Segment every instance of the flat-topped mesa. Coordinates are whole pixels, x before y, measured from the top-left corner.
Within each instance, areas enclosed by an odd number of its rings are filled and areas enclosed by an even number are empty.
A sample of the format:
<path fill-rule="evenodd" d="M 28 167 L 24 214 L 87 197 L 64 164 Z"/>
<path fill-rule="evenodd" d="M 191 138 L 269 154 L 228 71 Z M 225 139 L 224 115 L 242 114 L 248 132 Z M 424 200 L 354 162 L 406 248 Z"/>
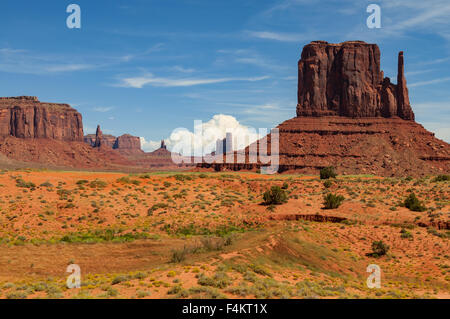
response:
<path fill-rule="evenodd" d="M 314 41 L 304 47 L 298 66 L 298 95 L 297 116 L 341 116 L 357 118 L 366 117 L 399 117 L 406 120 L 414 120 L 414 114 L 410 105 L 404 72 L 404 61 L 403 52 L 399 52 L 397 85 L 391 83 L 389 78 L 385 78 L 383 73 L 380 69 L 380 50 L 376 44 L 369 44 L 362 41 L 350 41 L 337 44 L 332 44 L 325 41 Z"/>
<path fill-rule="evenodd" d="M 23 96 L 19 97 L 0 97 L 0 137 L 12 136 L 18 138 L 44 138 L 68 141 L 83 141 L 83 127 L 81 114 L 67 104 L 47 103 L 39 101 L 37 97 Z"/>
<path fill-rule="evenodd" d="M 139 137 L 130 135 L 131 134 L 125 134 L 116 138 L 113 148 L 116 149 L 138 150 L 141 151 L 141 142 Z"/>

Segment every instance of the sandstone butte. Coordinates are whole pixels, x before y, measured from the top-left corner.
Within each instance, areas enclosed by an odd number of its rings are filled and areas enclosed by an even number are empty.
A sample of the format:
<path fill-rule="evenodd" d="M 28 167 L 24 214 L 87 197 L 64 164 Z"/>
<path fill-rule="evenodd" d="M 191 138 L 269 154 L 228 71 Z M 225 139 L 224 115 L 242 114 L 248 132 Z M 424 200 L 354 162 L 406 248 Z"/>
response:
<path fill-rule="evenodd" d="M 40 102 L 37 97 L 25 96 L 18 97 L 6 97 L 0 98 L 0 167 L 5 168 L 35 167 L 39 168 L 43 167 L 56 169 L 65 168 L 113 170 L 118 171 L 142 171 L 150 169 L 178 169 L 193 166 L 189 164 L 175 165 L 172 161 L 172 155 L 163 141 L 160 149 L 150 153 L 146 153 L 141 150 L 140 138 L 127 134 L 117 137 L 110 135 L 103 134 L 99 125 L 96 134 L 84 136 L 83 131 L 82 116 L 78 111 L 66 104 Z"/>
<path fill-rule="evenodd" d="M 450 145 L 434 136 L 415 121 L 415 116 L 410 104 L 404 69 L 405 65 L 403 51 L 398 54 L 398 67 L 397 84 L 393 84 L 380 69 L 380 51 L 378 46 L 360 41 L 352 41 L 334 44 L 323 41 L 314 41 L 304 47 L 298 65 L 298 92 L 297 117 L 287 120 L 279 125 L 279 172 L 317 173 L 319 169 L 328 166 L 335 166 L 340 174 L 372 174 L 386 176 L 417 176 L 431 174 L 448 173 L 450 169 Z M 253 170 L 265 166 L 259 160 L 256 164 L 249 162 L 249 146 L 244 151 L 246 160 L 242 163 L 234 161 L 226 163 L 200 163 L 198 167 L 219 170 Z M 267 142 L 270 155 L 271 134 L 264 138 Z M 259 146 L 260 141 L 255 142 L 254 148 Z"/>
<path fill-rule="evenodd" d="M 20 97 L 6 97 L 0 98 L 0 166 L 9 168 L 24 167 L 70 168 L 93 169 L 99 168 L 108 169 L 119 169 L 133 164 L 125 158 L 111 151 L 103 150 L 99 152 L 83 142 L 83 126 L 81 114 L 67 104 L 46 103 L 38 101 L 38 97 L 22 96 Z"/>

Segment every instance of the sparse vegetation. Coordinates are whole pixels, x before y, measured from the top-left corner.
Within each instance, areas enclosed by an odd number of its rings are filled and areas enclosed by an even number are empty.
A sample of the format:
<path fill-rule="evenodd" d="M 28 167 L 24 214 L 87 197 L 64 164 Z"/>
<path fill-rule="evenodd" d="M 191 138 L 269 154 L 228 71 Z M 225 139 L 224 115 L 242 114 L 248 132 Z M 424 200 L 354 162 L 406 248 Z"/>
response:
<path fill-rule="evenodd" d="M 339 207 L 345 199 L 342 195 L 338 195 L 330 193 L 328 193 L 325 197 L 324 195 L 324 199 L 323 206 L 324 204 L 324 209 L 335 209 Z"/>
<path fill-rule="evenodd" d="M 334 167 L 330 166 L 331 167 L 326 167 L 320 170 L 320 179 L 325 179 L 336 178 L 337 174 Z"/>
<path fill-rule="evenodd" d="M 426 208 L 423 204 L 416 196 L 414 193 L 412 193 L 405 199 L 404 204 L 404 206 L 412 211 L 422 212 L 426 210 Z"/>
<path fill-rule="evenodd" d="M 266 191 L 263 195 L 264 204 L 267 205 L 280 205 L 287 202 L 287 195 L 285 191 L 278 186 L 272 186 L 271 189 Z"/>
<path fill-rule="evenodd" d="M 368 256 L 376 258 L 386 255 L 389 249 L 389 246 L 384 243 L 384 242 L 380 240 L 381 241 L 374 241 L 372 244 L 372 252 L 367 254 Z"/>

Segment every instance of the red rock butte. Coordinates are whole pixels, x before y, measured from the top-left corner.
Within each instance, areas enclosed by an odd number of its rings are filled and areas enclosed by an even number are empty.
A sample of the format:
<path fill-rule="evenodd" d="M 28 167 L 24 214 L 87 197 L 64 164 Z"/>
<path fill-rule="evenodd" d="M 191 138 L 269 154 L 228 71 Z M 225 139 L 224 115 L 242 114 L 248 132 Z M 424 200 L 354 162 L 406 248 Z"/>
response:
<path fill-rule="evenodd" d="M 450 171 L 450 145 L 434 137 L 434 133 L 429 132 L 416 122 L 414 114 L 410 104 L 404 71 L 404 55 L 401 51 L 398 56 L 398 67 L 397 84 L 393 84 L 380 69 L 380 51 L 378 46 L 360 41 L 350 41 L 337 44 L 333 44 L 323 41 L 314 41 L 304 47 L 298 66 L 298 94 L 297 117 L 286 121 L 279 125 L 279 172 L 317 173 L 319 169 L 328 166 L 335 166 L 340 174 L 372 174 L 386 176 L 396 176 L 437 174 Z M 244 150 L 246 160 L 242 163 L 200 163 L 199 167 L 220 170 L 248 170 L 257 169 L 264 165 L 259 160 L 255 163 L 249 162 L 249 150 L 258 148 L 261 141 L 257 142 Z M 270 154 L 271 135 L 266 138 Z"/>
<path fill-rule="evenodd" d="M 23 96 L 21 97 L 4 97 L 0 98 L 0 137 L 13 136 L 19 138 L 48 138 L 67 141 L 83 141 L 83 131 L 82 118 L 81 114 L 67 104 L 45 103 L 40 102 L 36 97 Z"/>
<path fill-rule="evenodd" d="M 401 51 L 398 56 L 398 68 L 397 85 L 391 83 L 390 79 L 380 70 L 380 51 L 378 45 L 355 41 L 333 44 L 323 41 L 314 41 L 304 47 L 298 66 L 298 95 L 297 116 L 341 116 L 358 118 L 365 117 L 382 117 L 389 118 L 397 116 L 406 120 L 414 120 L 414 114 L 411 108 L 404 73 L 404 57 Z"/>

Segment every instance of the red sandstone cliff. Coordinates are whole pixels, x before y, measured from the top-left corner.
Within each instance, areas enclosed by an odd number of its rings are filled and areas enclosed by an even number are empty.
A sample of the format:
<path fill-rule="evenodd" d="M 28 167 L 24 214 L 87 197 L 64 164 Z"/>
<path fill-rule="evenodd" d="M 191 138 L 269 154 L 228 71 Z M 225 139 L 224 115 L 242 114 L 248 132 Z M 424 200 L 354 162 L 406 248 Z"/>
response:
<path fill-rule="evenodd" d="M 389 78 L 384 78 L 384 73 L 380 69 L 380 50 L 376 44 L 370 44 L 360 41 L 351 41 L 338 44 L 333 44 L 323 41 L 314 41 L 304 47 L 298 66 L 298 95 L 297 116 L 344 116 L 357 118 L 362 117 L 399 117 L 406 120 L 414 120 L 414 114 L 410 106 L 404 71 L 404 65 L 403 52 L 399 52 L 397 85 L 391 83 Z"/>
<path fill-rule="evenodd" d="M 13 97 L 11 98 L 0 98 L 0 137 L 13 136 L 19 138 L 48 138 L 66 141 L 83 141 L 83 134 L 82 115 L 66 104 L 45 103 L 41 102 L 35 97 Z"/>

